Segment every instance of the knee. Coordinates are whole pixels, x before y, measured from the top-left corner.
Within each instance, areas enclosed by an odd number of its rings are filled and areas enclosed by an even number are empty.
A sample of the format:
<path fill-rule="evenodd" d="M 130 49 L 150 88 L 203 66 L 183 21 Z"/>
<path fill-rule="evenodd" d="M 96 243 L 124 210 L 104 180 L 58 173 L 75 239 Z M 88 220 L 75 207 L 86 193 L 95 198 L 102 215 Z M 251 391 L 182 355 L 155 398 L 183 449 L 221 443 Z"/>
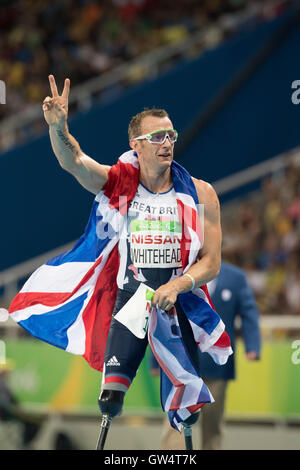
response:
<path fill-rule="evenodd" d="M 99 396 L 98 403 L 101 413 L 107 415 L 112 418 L 116 417 L 120 414 L 122 410 L 125 393 L 123 391 L 113 390 L 103 390 Z"/>

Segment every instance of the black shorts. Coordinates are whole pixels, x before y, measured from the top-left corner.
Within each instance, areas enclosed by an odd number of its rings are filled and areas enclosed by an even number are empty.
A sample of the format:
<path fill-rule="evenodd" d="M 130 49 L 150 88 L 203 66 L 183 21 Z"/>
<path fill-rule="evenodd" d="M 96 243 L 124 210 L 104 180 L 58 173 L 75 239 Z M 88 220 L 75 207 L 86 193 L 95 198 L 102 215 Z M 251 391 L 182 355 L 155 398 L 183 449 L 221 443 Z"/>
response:
<path fill-rule="evenodd" d="M 106 346 L 102 382 L 102 389 L 118 390 L 126 392 L 130 386 L 144 357 L 148 343 L 148 336 L 147 333 L 143 339 L 138 338 L 125 326 L 116 320 L 114 317 L 125 304 L 131 298 L 134 293 L 119 289 L 118 290 Z M 200 372 L 200 355 L 198 347 L 193 338 L 193 333 L 190 325 L 181 307 L 178 300 L 175 304 L 177 312 L 180 329 L 185 349 L 197 371 Z"/>
<path fill-rule="evenodd" d="M 119 390 L 126 392 L 135 376 L 140 364 L 144 357 L 148 343 L 148 338 L 147 333 L 143 339 L 138 338 L 125 326 L 116 320 L 114 317 L 130 298 L 132 297 L 133 293 L 124 290 L 118 289 L 113 315 L 106 345 L 102 384 L 102 389 Z"/>

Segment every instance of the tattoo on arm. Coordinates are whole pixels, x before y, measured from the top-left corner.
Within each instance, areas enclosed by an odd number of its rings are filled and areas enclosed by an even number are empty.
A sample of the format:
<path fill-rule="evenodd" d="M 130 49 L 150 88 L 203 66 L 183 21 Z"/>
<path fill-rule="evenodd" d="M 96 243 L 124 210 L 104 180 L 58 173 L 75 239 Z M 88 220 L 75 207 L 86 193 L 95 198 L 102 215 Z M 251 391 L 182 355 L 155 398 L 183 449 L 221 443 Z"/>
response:
<path fill-rule="evenodd" d="M 64 144 L 71 152 L 76 154 L 77 155 L 79 154 L 78 150 L 74 144 L 72 144 L 72 143 L 64 131 L 57 129 L 56 132 L 57 135 Z"/>

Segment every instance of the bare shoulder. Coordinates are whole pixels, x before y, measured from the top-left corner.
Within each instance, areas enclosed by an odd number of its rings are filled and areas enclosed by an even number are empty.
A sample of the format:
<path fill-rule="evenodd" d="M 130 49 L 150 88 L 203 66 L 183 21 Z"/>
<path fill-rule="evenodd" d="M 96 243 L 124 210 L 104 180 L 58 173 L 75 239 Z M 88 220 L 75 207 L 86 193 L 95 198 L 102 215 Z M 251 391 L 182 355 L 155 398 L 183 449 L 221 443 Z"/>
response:
<path fill-rule="evenodd" d="M 203 180 L 197 179 L 193 177 L 194 178 L 192 178 L 196 188 L 199 201 L 200 204 L 217 203 L 219 203 L 218 198 L 218 197 L 215 190 L 211 184 Z"/>
<path fill-rule="evenodd" d="M 211 184 L 202 180 L 194 178 L 193 179 L 197 192 L 199 204 L 204 204 L 204 215 L 207 221 L 210 221 L 215 224 L 220 224 L 220 205 L 218 197 L 215 190 Z"/>

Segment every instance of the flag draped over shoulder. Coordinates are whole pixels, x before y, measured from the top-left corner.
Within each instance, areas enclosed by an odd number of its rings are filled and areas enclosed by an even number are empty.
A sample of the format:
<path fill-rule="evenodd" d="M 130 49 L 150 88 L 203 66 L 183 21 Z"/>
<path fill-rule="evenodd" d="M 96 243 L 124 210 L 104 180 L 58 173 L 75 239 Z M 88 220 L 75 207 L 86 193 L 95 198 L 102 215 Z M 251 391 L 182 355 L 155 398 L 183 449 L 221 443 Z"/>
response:
<path fill-rule="evenodd" d="M 117 276 L 119 265 L 118 243 L 125 228 L 126 217 L 130 202 L 134 198 L 139 182 L 139 165 L 137 155 L 132 150 L 122 154 L 117 163 L 111 167 L 106 184 L 95 198 L 88 223 L 84 233 L 71 250 L 49 260 L 32 274 L 12 302 L 9 311 L 12 318 L 32 335 L 44 341 L 74 354 L 82 355 L 93 368 L 102 371 L 106 342 L 117 291 Z M 181 305 L 191 324 L 195 338 L 202 350 L 210 352 L 217 363 L 224 363 L 231 351 L 229 338 L 219 317 L 213 309 L 206 286 L 180 296 Z M 202 232 L 197 209 L 198 199 L 195 186 L 189 173 L 174 160 L 171 169 L 179 216 L 182 226 L 181 255 L 184 272 L 194 263 L 202 245 Z M 170 412 L 174 414 L 173 421 L 181 422 L 180 409 L 185 408 L 186 398 L 182 388 L 186 386 L 177 379 L 162 390 L 163 402 L 171 401 L 174 406 Z M 163 321 L 166 316 L 154 314 L 149 326 L 151 333 L 150 345 L 154 348 L 154 352 L 164 347 L 169 347 L 165 337 L 166 331 Z M 197 395 L 193 394 L 191 400 L 193 404 L 211 402 L 211 395 L 202 384 L 203 392 Z M 188 371 L 187 364 L 179 362 L 183 369 Z M 169 370 L 166 376 L 170 378 L 172 374 Z M 202 398 L 206 395 L 208 399 L 201 402 Z M 166 371 L 168 365 L 162 364 Z"/>

